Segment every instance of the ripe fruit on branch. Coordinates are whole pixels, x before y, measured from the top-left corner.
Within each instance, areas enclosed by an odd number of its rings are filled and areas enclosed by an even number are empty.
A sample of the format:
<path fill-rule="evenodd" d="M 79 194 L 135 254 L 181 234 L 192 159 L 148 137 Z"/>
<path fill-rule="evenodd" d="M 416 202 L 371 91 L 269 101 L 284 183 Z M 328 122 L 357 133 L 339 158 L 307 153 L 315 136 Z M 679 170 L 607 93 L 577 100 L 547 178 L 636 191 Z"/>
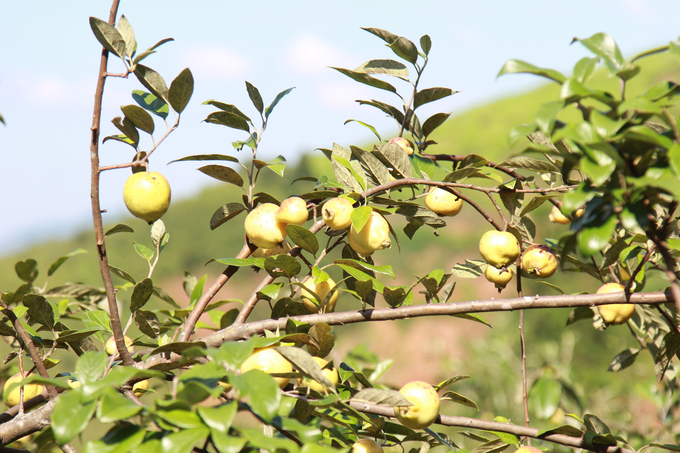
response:
<path fill-rule="evenodd" d="M 144 394 L 148 390 L 149 386 L 149 380 L 147 379 L 148 380 L 143 380 L 138 382 L 133 385 L 133 392 L 138 398 Z"/>
<path fill-rule="evenodd" d="M 347 237 L 350 246 L 353 250 L 361 256 L 363 257 L 367 257 L 373 254 L 373 251 L 370 251 L 365 249 L 358 245 L 354 236 L 350 234 L 349 233 Z"/>
<path fill-rule="evenodd" d="M 454 216 L 459 213 L 463 206 L 463 200 L 452 193 L 438 187 L 432 187 L 425 199 L 426 206 L 432 211 L 441 216 Z"/>
<path fill-rule="evenodd" d="M 269 257 L 274 256 L 281 254 L 287 254 L 291 250 L 291 246 L 285 240 L 275 247 L 270 249 L 262 248 L 258 248 L 253 252 L 251 256 L 257 258 L 265 258 L 265 259 Z"/>
<path fill-rule="evenodd" d="M 332 229 L 341 230 L 350 226 L 351 222 L 350 216 L 353 210 L 352 202 L 345 198 L 337 197 L 338 198 L 333 198 L 325 203 L 322 208 L 322 216 L 327 225 Z"/>
<path fill-rule="evenodd" d="M 541 450 L 535 447 L 531 446 L 523 446 L 518 449 L 517 449 L 515 453 L 543 453 Z"/>
<path fill-rule="evenodd" d="M 314 296 L 304 288 L 301 289 L 302 302 L 307 309 L 314 313 L 330 313 L 334 312 L 339 293 L 336 289 L 326 303 L 324 303 L 328 294 L 335 285 L 335 282 L 330 278 L 323 282 L 317 282 L 314 278 L 310 277 L 303 282 L 303 285 L 308 288 L 312 292 L 317 294 L 321 300 L 321 304 L 317 305 Z"/>
<path fill-rule="evenodd" d="M 308 213 L 306 203 L 302 198 L 296 197 L 290 197 L 283 201 L 276 213 L 276 221 L 287 224 L 301 225 L 308 220 Z"/>
<path fill-rule="evenodd" d="M 518 241 L 512 233 L 505 231 L 492 230 L 485 233 L 481 238 L 479 246 L 480 253 L 485 261 L 495 267 L 500 268 L 508 265 L 516 260 L 520 252 L 520 246 Z"/>
<path fill-rule="evenodd" d="M 571 219 L 563 214 L 561 210 L 558 206 L 553 206 L 551 213 L 549 214 L 549 218 L 550 222 L 554 223 L 565 224 L 569 224 L 571 221 Z M 580 217 L 585 212 L 585 208 L 581 207 L 581 208 L 577 209 L 573 215 L 576 218 Z"/>
<path fill-rule="evenodd" d="M 409 140 L 403 137 L 396 137 L 391 139 L 388 143 L 394 143 L 398 145 L 403 149 L 404 149 L 409 156 L 413 154 L 414 150 L 413 145 Z"/>
<path fill-rule="evenodd" d="M 530 275 L 545 278 L 552 276 L 556 272 L 557 266 L 557 259 L 551 251 L 550 247 L 543 245 L 532 245 L 523 252 L 521 260 L 521 266 L 523 271 Z"/>
<path fill-rule="evenodd" d="M 413 406 L 394 406 L 394 413 L 398 420 L 404 425 L 412 429 L 422 429 L 426 428 L 432 424 L 439 414 L 440 402 L 439 396 L 435 390 L 430 384 L 420 381 L 413 381 L 402 387 L 399 391 Z"/>
<path fill-rule="evenodd" d="M 3 401 L 7 407 L 13 407 L 20 403 L 21 399 L 20 387 L 15 387 L 12 391 L 8 392 L 8 387 L 12 384 L 21 382 L 23 379 L 20 373 L 18 373 L 8 378 L 4 385 L 3 392 Z M 40 384 L 29 384 L 24 386 L 24 394 L 23 401 L 27 401 L 36 396 L 40 395 L 46 388 Z"/>
<path fill-rule="evenodd" d="M 351 453 L 384 453 L 383 448 L 376 442 L 367 438 L 365 438 L 358 441 L 353 444 Z"/>
<path fill-rule="evenodd" d="M 124 186 L 123 193 L 124 202 L 131 214 L 146 221 L 150 224 L 162 217 L 168 209 L 170 203 L 171 193 L 170 185 L 165 177 L 161 174 L 157 172 L 148 172 L 142 171 L 133 174 L 128 178 Z"/>
<path fill-rule="evenodd" d="M 359 248 L 366 252 L 371 252 L 391 247 L 391 242 L 389 238 L 389 225 L 384 217 L 376 211 L 372 211 L 370 217 L 359 233 L 352 224 L 349 232 L 350 240 L 353 240 Z"/>
<path fill-rule="evenodd" d="M 608 305 L 598 305 L 597 307 L 599 312 L 606 324 L 610 324 L 614 325 L 626 323 L 631 317 L 635 311 L 635 304 L 610 304 Z M 597 294 L 623 292 L 625 288 L 624 286 L 618 283 L 608 283 L 603 285 L 597 290 Z"/>
<path fill-rule="evenodd" d="M 500 269 L 488 264 L 484 272 L 484 275 L 487 280 L 495 284 L 495 287 L 500 290 L 504 288 L 509 283 L 513 276 L 513 272 L 511 268 L 502 268 Z"/>
<path fill-rule="evenodd" d="M 117 356 L 118 352 L 114 337 L 112 336 L 106 341 L 105 348 L 106 353 L 111 356 Z M 127 348 L 130 354 L 134 353 L 135 349 L 133 345 L 133 341 L 129 336 L 124 336 L 124 341 Z"/>
<path fill-rule="evenodd" d="M 276 346 L 270 346 L 263 348 L 255 348 L 253 353 L 241 366 L 240 370 L 242 374 L 253 369 L 257 369 L 269 374 L 276 373 L 292 373 L 293 369 L 292 365 L 280 354 L 274 348 Z M 282 390 L 288 383 L 290 378 L 273 377 Z"/>
<path fill-rule="evenodd" d="M 276 221 L 276 213 L 280 207 L 272 203 L 265 203 L 258 206 L 249 213 L 245 220 L 245 232 L 251 242 L 260 248 L 270 249 L 275 247 L 284 240 L 287 234 L 286 229 L 286 224 Z"/>
<path fill-rule="evenodd" d="M 339 374 L 336 368 L 323 368 L 329 363 L 324 359 L 316 356 L 312 358 L 316 361 L 316 362 L 322 369 L 322 373 L 335 387 L 339 380 Z M 309 386 L 311 389 L 319 393 L 327 393 L 329 389 L 315 380 L 312 380 Z M 307 382 L 303 377 L 298 380 L 298 387 L 307 387 Z"/>

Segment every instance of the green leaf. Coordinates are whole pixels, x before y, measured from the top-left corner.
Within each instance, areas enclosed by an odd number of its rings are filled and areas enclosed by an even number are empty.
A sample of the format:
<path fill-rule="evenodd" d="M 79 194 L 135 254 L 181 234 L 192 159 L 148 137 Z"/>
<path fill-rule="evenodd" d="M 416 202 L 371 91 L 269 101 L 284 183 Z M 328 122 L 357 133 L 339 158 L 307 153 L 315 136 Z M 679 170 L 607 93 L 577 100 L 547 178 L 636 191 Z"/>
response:
<path fill-rule="evenodd" d="M 375 127 L 372 126 L 359 120 L 353 119 L 348 119 L 342 124 L 345 125 L 351 122 L 356 122 L 365 127 L 369 129 L 377 137 L 379 141 L 383 141 L 381 137 L 375 128 Z"/>
<path fill-rule="evenodd" d="M 198 170 L 207 175 L 220 181 L 226 182 L 235 185 L 239 187 L 243 187 L 243 178 L 239 175 L 237 171 L 229 167 L 218 165 L 208 165 L 199 168 Z"/>
<path fill-rule="evenodd" d="M 364 73 L 356 72 L 346 69 L 334 67 L 330 67 L 358 82 L 372 87 L 396 93 L 397 91 L 395 87 L 388 83 Z"/>
<path fill-rule="evenodd" d="M 362 27 L 362 29 L 370 33 L 371 33 L 380 38 L 388 44 L 390 44 L 395 41 L 400 37 L 386 30 L 375 28 L 366 28 Z"/>
<path fill-rule="evenodd" d="M 470 399 L 462 395 L 452 391 L 447 391 L 442 395 L 441 400 L 449 400 L 455 403 L 457 403 L 474 409 L 479 410 L 479 409 L 476 403 Z"/>
<path fill-rule="evenodd" d="M 434 130 L 440 126 L 447 120 L 451 113 L 436 113 L 428 118 L 424 123 L 422 127 L 422 134 L 424 138 L 428 137 Z"/>
<path fill-rule="evenodd" d="M 84 398 L 82 387 L 61 394 L 57 399 L 51 417 L 51 427 L 56 441 L 62 445 L 70 441 L 84 431 L 95 412 L 96 406 L 96 399 Z"/>
<path fill-rule="evenodd" d="M 476 278 L 480 276 L 484 273 L 484 267 L 486 263 L 482 261 L 474 260 L 466 260 L 464 264 L 457 263 L 452 269 L 452 274 L 457 277 L 462 278 Z"/>
<path fill-rule="evenodd" d="M 36 260 L 32 259 L 28 259 L 24 261 L 20 261 L 15 264 L 15 271 L 18 277 L 25 282 L 30 284 L 37 278 L 38 272 L 37 266 L 38 264 Z"/>
<path fill-rule="evenodd" d="M 622 69 L 625 62 L 617 45 L 613 38 L 609 35 L 605 33 L 597 33 L 589 38 L 581 40 L 575 38 L 574 41 L 578 41 L 585 47 L 599 57 L 603 58 L 612 73 Z"/>
<path fill-rule="evenodd" d="M 127 119 L 129 119 L 134 125 L 136 127 L 149 134 L 153 134 L 155 127 L 154 121 L 150 114 L 144 109 L 136 105 L 128 105 L 121 107 L 121 109 Z"/>
<path fill-rule="evenodd" d="M 304 376 L 312 379 L 331 390 L 335 390 L 335 385 L 323 374 L 322 369 L 309 353 L 300 348 L 294 347 L 276 347 L 275 350 L 280 353 L 283 357 L 293 365 L 295 370 L 299 372 Z"/>
<path fill-rule="evenodd" d="M 149 262 L 153 259 L 154 253 L 151 249 L 142 244 L 137 243 L 133 243 L 133 246 L 136 252 L 144 259 L 148 262 Z"/>
<path fill-rule="evenodd" d="M 203 101 L 203 105 L 211 105 L 216 107 L 225 112 L 233 114 L 241 118 L 247 122 L 247 123 L 251 123 L 251 119 L 234 105 L 232 104 L 228 104 L 221 102 L 213 100 L 208 100 L 204 102 Z"/>
<path fill-rule="evenodd" d="M 415 96 L 414 103 L 414 109 L 416 109 L 423 105 L 449 96 L 457 93 L 460 91 L 454 91 L 450 88 L 438 87 L 433 87 L 418 91 Z"/>
<path fill-rule="evenodd" d="M 413 406 L 413 404 L 400 393 L 395 390 L 386 390 L 375 388 L 366 388 L 359 391 L 359 392 L 352 396 L 351 401 L 359 402 L 363 402 L 371 404 L 394 407 L 395 406 L 404 407 Z"/>
<path fill-rule="evenodd" d="M 601 251 L 609 242 L 611 240 L 616 228 L 617 220 L 615 216 L 611 215 L 610 217 L 594 225 L 590 225 L 586 227 L 579 233 L 578 240 L 578 245 L 580 253 L 585 256 L 591 256 Z"/>
<path fill-rule="evenodd" d="M 195 155 L 187 156 L 183 158 L 171 161 L 170 163 L 186 161 L 195 161 L 216 160 L 223 160 L 237 163 L 239 162 L 237 158 L 231 156 L 218 154 L 206 154 L 204 155 Z"/>
<path fill-rule="evenodd" d="M 172 38 L 166 38 L 156 43 L 156 44 L 145 51 L 135 56 L 133 60 L 134 64 L 138 64 L 139 62 L 143 60 L 150 55 L 154 53 L 155 53 L 155 49 L 168 42 L 174 41 L 174 39 Z"/>
<path fill-rule="evenodd" d="M 159 335 L 160 331 L 160 323 L 156 314 L 150 311 L 141 310 L 137 310 L 135 313 L 134 320 L 136 325 L 140 331 L 151 338 L 157 339 Z"/>
<path fill-rule="evenodd" d="M 304 226 L 290 224 L 286 226 L 287 236 L 298 246 L 314 255 L 315 255 L 319 248 L 318 240 L 313 233 L 312 233 Z"/>
<path fill-rule="evenodd" d="M 107 355 L 103 352 L 88 351 L 80 357 L 79 356 L 76 366 L 76 371 L 79 381 L 84 384 L 95 382 L 99 380 L 107 365 Z"/>
<path fill-rule="evenodd" d="M 281 395 L 277 384 L 272 377 L 260 370 L 254 369 L 239 376 L 230 377 L 229 381 L 239 392 L 242 397 L 248 396 L 249 404 L 253 411 L 268 423 L 277 413 L 281 399 Z"/>
<path fill-rule="evenodd" d="M 398 39 L 389 44 L 389 46 L 396 55 L 408 61 L 413 64 L 417 63 L 418 55 L 418 51 L 414 43 L 404 37 L 399 37 Z"/>
<path fill-rule="evenodd" d="M 121 15 L 117 27 L 116 27 L 119 32 L 125 41 L 126 45 L 125 55 L 131 58 L 136 48 L 136 42 L 134 33 L 133 29 L 125 15 Z"/>
<path fill-rule="evenodd" d="M 280 101 L 281 99 L 291 92 L 294 88 L 295 87 L 291 87 L 291 88 L 285 90 L 281 92 L 276 96 L 274 100 L 265 110 L 265 119 L 268 119 L 269 116 L 275 107 Z"/>
<path fill-rule="evenodd" d="M 260 267 L 258 268 L 264 269 L 264 264 L 265 260 L 261 258 L 249 258 L 245 259 L 227 258 L 215 259 L 215 261 L 226 265 L 238 267 L 253 266 Z"/>
<path fill-rule="evenodd" d="M 74 331 L 62 331 L 59 336 L 56 340 L 58 344 L 70 343 L 74 342 L 78 342 L 92 335 L 101 331 L 101 329 L 97 328 L 90 328 Z"/>
<path fill-rule="evenodd" d="M 131 298 L 131 302 L 130 311 L 134 312 L 138 310 L 144 306 L 148 301 L 153 293 L 153 284 L 151 278 L 146 278 L 141 281 L 135 285 Z"/>
<path fill-rule="evenodd" d="M 59 258 L 53 263 L 48 270 L 48 276 L 53 275 L 60 266 L 67 260 L 71 257 L 88 252 L 84 249 L 80 248 L 71 252 L 66 255 Z M 110 233 L 111 229 L 107 231 L 107 235 Z"/>
<path fill-rule="evenodd" d="M 154 70 L 145 66 L 137 64 L 135 68 L 134 73 L 142 85 L 158 98 L 168 102 L 168 89 L 166 84 L 162 77 Z"/>
<path fill-rule="evenodd" d="M 360 206 L 362 207 L 355 208 L 350 215 L 350 220 L 351 218 L 353 228 L 358 232 L 362 232 L 361 231 L 371 217 L 373 210 L 372 206 Z"/>
<path fill-rule="evenodd" d="M 185 429 L 169 434 L 164 435 L 161 442 L 162 452 L 183 453 L 191 453 L 196 445 L 200 444 L 201 446 L 205 444 L 206 440 L 211 431 L 207 428 L 201 428 Z"/>
<path fill-rule="evenodd" d="M 264 106 L 263 101 L 258 89 L 253 85 L 246 80 L 246 86 L 249 97 L 256 108 L 261 115 L 264 110 Z"/>
<path fill-rule="evenodd" d="M 27 315 L 30 323 L 39 323 L 50 329 L 54 327 L 55 316 L 51 305 L 43 296 L 31 294 L 28 294 L 23 297 L 22 302 L 24 306 L 28 308 Z"/>
<path fill-rule="evenodd" d="M 138 414 L 143 408 L 129 400 L 113 388 L 107 388 L 104 392 L 97 408 L 97 417 L 101 423 L 112 423 L 121 420 L 126 420 Z"/>
<path fill-rule="evenodd" d="M 241 203 L 227 203 L 216 210 L 210 220 L 210 229 L 213 230 L 238 215 L 246 209 Z"/>
<path fill-rule="evenodd" d="M 189 68 L 186 68 L 175 78 L 171 84 L 168 95 L 168 99 L 170 104 L 177 113 L 182 113 L 189 101 L 193 93 L 194 85 L 194 81 L 193 76 Z"/>
<path fill-rule="evenodd" d="M 231 128 L 245 131 L 250 133 L 250 129 L 247 121 L 240 116 L 236 114 L 229 112 L 219 111 L 221 112 L 214 112 L 209 114 L 205 121 L 209 123 L 223 125 Z"/>
<path fill-rule="evenodd" d="M 90 17 L 89 20 L 91 28 L 96 38 L 105 49 L 121 58 L 124 58 L 126 51 L 126 45 L 125 41 L 118 30 L 108 23 L 100 19 L 94 17 Z"/>
<path fill-rule="evenodd" d="M 624 369 L 632 365 L 636 360 L 639 353 L 642 349 L 632 348 L 628 348 L 615 356 L 609 366 L 608 371 L 616 372 Z"/>
<path fill-rule="evenodd" d="M 109 265 L 109 270 L 115 275 L 133 284 L 137 284 L 135 280 L 130 274 L 123 270 L 118 268 L 111 265 Z"/>
<path fill-rule="evenodd" d="M 420 39 L 420 44 L 424 54 L 428 55 L 431 49 L 431 45 L 432 45 L 430 36 L 428 35 L 423 35 Z"/>
<path fill-rule="evenodd" d="M 542 377 L 535 381 L 530 390 L 529 395 L 529 403 L 539 418 L 546 419 L 552 416 L 558 407 L 562 393 L 562 386 L 558 381 L 552 378 Z"/>
<path fill-rule="evenodd" d="M 131 93 L 133 98 L 142 108 L 164 119 L 167 118 L 169 111 L 168 105 L 165 101 L 150 93 L 140 90 L 135 90 Z"/>
<path fill-rule="evenodd" d="M 587 82 L 591 76 L 594 72 L 598 62 L 600 58 L 591 58 L 583 57 L 574 67 L 573 76 L 578 82 L 583 83 Z"/>
<path fill-rule="evenodd" d="M 229 432 L 230 427 L 238 409 L 238 401 L 232 401 L 215 407 L 198 406 L 196 407 L 198 415 L 200 416 L 204 423 L 212 429 L 220 431 L 225 433 Z"/>
<path fill-rule="evenodd" d="M 87 316 L 90 321 L 99 326 L 105 329 L 106 331 L 111 332 L 110 317 L 108 313 L 102 310 L 97 310 L 95 311 L 87 311 Z"/>
<path fill-rule="evenodd" d="M 443 381 L 438 384 L 434 386 L 435 390 L 439 391 L 448 386 L 452 384 L 462 380 L 468 379 L 471 377 L 468 375 L 457 375 Z"/>
<path fill-rule="evenodd" d="M 561 112 L 564 107 L 564 100 L 556 100 L 558 101 L 553 101 L 542 104 L 537 113 L 535 120 L 537 125 L 542 132 L 548 136 L 551 135 L 557 117 Z"/>
<path fill-rule="evenodd" d="M 497 76 L 498 77 L 505 74 L 527 73 L 536 75 L 547 78 L 561 84 L 565 82 L 567 78 L 564 75 L 557 71 L 550 69 L 539 68 L 526 62 L 519 60 L 514 60 L 514 59 L 506 62 L 505 64 Z"/>
<path fill-rule="evenodd" d="M 394 76 L 400 76 L 407 77 L 409 74 L 407 67 L 403 64 L 394 60 L 386 59 L 377 59 L 375 60 L 371 60 L 364 63 L 354 70 L 354 72 L 368 74 L 382 74 Z"/>
<path fill-rule="evenodd" d="M 380 266 L 376 266 L 363 261 L 350 259 L 341 259 L 339 260 L 335 260 L 335 264 L 341 264 L 364 268 L 365 269 L 378 273 L 390 276 L 393 278 L 397 278 L 392 268 L 392 266 L 388 265 Z"/>
<path fill-rule="evenodd" d="M 268 257 L 264 262 L 264 268 L 267 273 L 273 277 L 284 276 L 290 278 L 298 274 L 301 270 L 301 266 L 297 258 L 289 255 L 275 255 L 277 256 Z"/>

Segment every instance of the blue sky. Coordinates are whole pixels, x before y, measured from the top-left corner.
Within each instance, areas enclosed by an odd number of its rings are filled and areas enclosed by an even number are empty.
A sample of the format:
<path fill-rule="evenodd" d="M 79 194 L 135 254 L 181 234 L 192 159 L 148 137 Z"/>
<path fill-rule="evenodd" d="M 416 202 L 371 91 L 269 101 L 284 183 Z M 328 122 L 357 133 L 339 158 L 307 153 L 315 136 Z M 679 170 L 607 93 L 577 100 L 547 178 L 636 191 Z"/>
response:
<path fill-rule="evenodd" d="M 231 141 L 244 138 L 242 133 L 201 122 L 212 109 L 200 104 L 209 98 L 237 105 L 247 114 L 255 114 L 245 91 L 245 79 L 259 88 L 267 105 L 279 91 L 296 87 L 275 109 L 258 156 L 266 160 L 282 154 L 290 161 L 314 148 L 367 143 L 373 134 L 355 123 L 342 124 L 352 117 L 375 125 L 388 138 L 392 126 L 372 108 L 358 106 L 353 100 L 374 98 L 377 94 L 327 67 L 334 66 L 352 69 L 369 59 L 394 57 L 381 41 L 359 27 L 382 28 L 416 41 L 427 32 L 433 41 L 431 59 L 421 86 L 445 86 L 461 91 L 433 107 L 457 115 L 474 106 L 535 87 L 541 80 L 528 76 L 495 77 L 505 61 L 515 58 L 567 72 L 586 52 L 582 46 L 570 43 L 574 37 L 585 38 L 602 31 L 611 34 L 626 56 L 679 39 L 680 2 L 676 0 L 572 0 L 565 2 L 543 0 L 417 1 L 217 1 L 122 1 L 120 11 L 133 25 L 141 51 L 167 36 L 175 38 L 144 62 L 170 81 L 186 67 L 191 68 L 196 84 L 193 99 L 183 114 L 181 127 L 159 148 L 150 169 L 164 173 L 172 185 L 174 201 L 194 194 L 212 181 L 189 164 L 165 164 L 184 155 L 206 153 L 233 153 Z M 0 256 L 33 242 L 70 234 L 91 226 L 89 198 L 89 131 L 100 48 L 89 27 L 89 15 L 107 20 L 110 3 L 99 0 L 57 2 L 28 0 L 4 3 L 0 10 L 0 110 L 8 125 L 0 127 L 0 211 Z M 109 120 L 120 114 L 120 106 L 134 103 L 129 93 L 142 87 L 134 78 L 107 80 L 102 136 L 116 133 Z M 126 213 L 122 198 L 122 185 L 129 174 L 127 170 L 106 172 L 102 178 L 102 207 L 107 210 L 105 222 L 112 223 Z M 108 143 L 101 148 L 102 165 L 128 162 L 132 156 L 131 147 Z M 109 66 L 113 73 L 123 68 L 116 62 Z"/>

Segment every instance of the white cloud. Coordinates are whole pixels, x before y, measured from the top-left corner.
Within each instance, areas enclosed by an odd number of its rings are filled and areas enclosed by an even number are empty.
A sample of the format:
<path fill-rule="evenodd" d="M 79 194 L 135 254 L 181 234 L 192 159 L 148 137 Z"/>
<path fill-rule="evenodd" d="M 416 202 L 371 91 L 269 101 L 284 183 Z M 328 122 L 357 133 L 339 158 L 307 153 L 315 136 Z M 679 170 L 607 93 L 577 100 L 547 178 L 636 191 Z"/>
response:
<path fill-rule="evenodd" d="M 308 75 L 315 75 L 327 70 L 327 66 L 336 66 L 351 65 L 351 59 L 346 53 L 315 35 L 310 33 L 305 33 L 296 37 L 292 42 L 290 46 L 283 56 L 284 60 L 291 71 Z"/>
<path fill-rule="evenodd" d="M 242 56 L 223 47 L 211 45 L 197 47 L 184 49 L 181 53 L 180 57 L 192 71 L 193 73 L 206 78 L 224 80 L 229 80 L 240 79 L 248 70 L 251 65 L 247 58 Z"/>

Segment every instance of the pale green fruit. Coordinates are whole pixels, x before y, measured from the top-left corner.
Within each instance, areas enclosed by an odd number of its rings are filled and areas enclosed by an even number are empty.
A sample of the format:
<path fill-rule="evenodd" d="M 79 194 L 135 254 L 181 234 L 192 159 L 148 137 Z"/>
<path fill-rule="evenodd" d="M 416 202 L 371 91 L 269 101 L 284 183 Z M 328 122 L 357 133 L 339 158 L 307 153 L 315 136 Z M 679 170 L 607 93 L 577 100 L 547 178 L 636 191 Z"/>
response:
<path fill-rule="evenodd" d="M 263 348 L 255 348 L 253 353 L 241 366 L 240 370 L 242 374 L 253 369 L 257 369 L 269 374 L 276 373 L 293 373 L 293 366 L 280 354 L 274 349 L 275 345 Z M 282 390 L 288 383 L 290 378 L 273 377 Z"/>
<path fill-rule="evenodd" d="M 105 350 L 108 355 L 113 356 L 117 356 L 118 354 L 117 348 L 114 337 L 110 337 L 105 344 Z M 124 336 L 124 341 L 127 348 L 130 354 L 134 353 L 135 349 L 133 345 L 133 341 L 129 336 Z"/>
<path fill-rule="evenodd" d="M 414 150 L 412 143 L 407 139 L 403 137 L 396 137 L 391 139 L 388 143 L 394 143 L 400 146 L 409 156 L 413 154 Z"/>
<path fill-rule="evenodd" d="M 330 278 L 323 282 L 316 283 L 314 279 L 310 277 L 303 282 L 303 285 L 313 292 L 317 294 L 321 300 L 321 306 L 317 305 L 313 296 L 310 292 L 303 288 L 301 290 L 302 302 L 308 310 L 314 313 L 321 312 L 330 313 L 334 312 L 339 295 L 337 290 L 333 293 L 326 304 L 324 306 L 324 302 L 328 294 L 335 285 L 335 282 Z"/>
<path fill-rule="evenodd" d="M 372 211 L 370 217 L 360 232 L 357 232 L 352 224 L 349 232 L 350 240 L 354 240 L 358 247 L 364 251 L 371 252 L 391 247 L 391 242 L 389 238 L 389 225 L 384 217 L 376 211 Z"/>
<path fill-rule="evenodd" d="M 337 369 L 333 368 L 324 368 L 328 362 L 324 359 L 316 356 L 312 358 L 316 361 L 316 362 L 322 369 L 322 373 L 335 387 L 339 380 L 339 375 Z M 327 393 L 329 389 L 315 380 L 310 383 L 309 387 L 313 390 L 319 393 Z M 303 378 L 298 378 L 298 387 L 307 387 L 307 381 Z"/>
<path fill-rule="evenodd" d="M 384 453 L 383 448 L 376 442 L 370 439 L 365 438 L 358 441 L 353 444 L 351 453 Z"/>
<path fill-rule="evenodd" d="M 436 419 L 439 413 L 440 405 L 440 399 L 436 391 L 430 384 L 420 381 L 415 381 L 407 384 L 399 391 L 408 401 L 412 403 L 412 406 L 394 406 L 394 413 L 397 418 L 403 425 L 413 429 L 424 429 L 430 426 Z"/>
<path fill-rule="evenodd" d="M 308 220 L 308 213 L 306 203 L 302 198 L 296 197 L 290 197 L 283 201 L 276 213 L 276 221 L 288 224 L 301 225 Z"/>
<path fill-rule="evenodd" d="M 489 281 L 495 284 L 496 288 L 502 289 L 512 280 L 513 272 L 511 268 L 500 269 L 488 264 L 484 272 L 485 278 Z"/>
<path fill-rule="evenodd" d="M 520 246 L 518 241 L 512 233 L 505 231 L 492 230 L 485 233 L 481 238 L 479 246 L 480 253 L 486 262 L 497 268 L 501 268 L 510 264 L 516 260 L 520 253 Z"/>
<path fill-rule="evenodd" d="M 557 260 L 555 256 L 551 251 L 549 247 L 541 245 L 532 245 L 523 252 L 521 260 L 521 264 L 522 270 L 531 275 L 543 278 L 547 278 L 553 275 L 557 269 Z"/>
<path fill-rule="evenodd" d="M 610 324 L 614 325 L 626 323 L 632 316 L 635 311 L 635 304 L 609 304 L 607 305 L 598 305 L 597 307 L 599 312 L 606 324 Z M 603 285 L 597 290 L 597 294 L 623 292 L 625 288 L 622 284 L 612 282 Z"/>
<path fill-rule="evenodd" d="M 23 379 L 20 373 L 12 376 L 5 382 L 3 390 L 3 400 L 7 407 L 13 407 L 20 403 L 21 399 L 20 387 L 16 387 L 10 392 L 6 391 L 11 384 L 21 382 Z M 24 386 L 24 396 L 23 401 L 27 401 L 36 396 L 40 395 L 46 388 L 40 384 L 29 384 Z"/>
<path fill-rule="evenodd" d="M 322 207 L 322 217 L 326 223 L 331 229 L 340 230 L 344 229 L 350 226 L 351 222 L 351 218 L 350 217 L 353 210 L 352 202 L 345 198 L 339 197 L 328 200 Z"/>
<path fill-rule="evenodd" d="M 517 449 L 515 453 L 544 453 L 539 449 L 535 447 L 531 446 L 523 446 L 518 449 Z"/>
<path fill-rule="evenodd" d="M 251 256 L 257 258 L 265 258 L 265 259 L 269 257 L 274 256 L 281 254 L 287 254 L 291 250 L 291 246 L 285 240 L 275 247 L 270 249 L 257 248 L 252 254 Z"/>
<path fill-rule="evenodd" d="M 425 199 L 426 206 L 432 211 L 441 216 L 455 216 L 460 212 L 463 206 L 464 201 L 455 195 L 439 187 L 432 187 Z"/>
<path fill-rule="evenodd" d="M 373 251 L 370 251 L 365 249 L 358 245 L 356 241 L 355 236 L 348 234 L 348 241 L 351 248 L 360 255 L 364 257 L 367 257 L 373 254 Z"/>
<path fill-rule="evenodd" d="M 251 242 L 260 248 L 269 249 L 274 248 L 286 238 L 286 224 L 276 221 L 276 213 L 279 208 L 276 204 L 269 203 L 260 204 L 248 214 L 245 220 L 245 232 Z"/>
<path fill-rule="evenodd" d="M 124 201 L 127 208 L 133 215 L 146 221 L 152 223 L 162 217 L 168 209 L 171 197 L 171 191 L 170 186 L 166 178 L 161 174 L 157 172 L 142 172 L 135 173 L 128 178 L 124 186 L 123 193 Z"/>

